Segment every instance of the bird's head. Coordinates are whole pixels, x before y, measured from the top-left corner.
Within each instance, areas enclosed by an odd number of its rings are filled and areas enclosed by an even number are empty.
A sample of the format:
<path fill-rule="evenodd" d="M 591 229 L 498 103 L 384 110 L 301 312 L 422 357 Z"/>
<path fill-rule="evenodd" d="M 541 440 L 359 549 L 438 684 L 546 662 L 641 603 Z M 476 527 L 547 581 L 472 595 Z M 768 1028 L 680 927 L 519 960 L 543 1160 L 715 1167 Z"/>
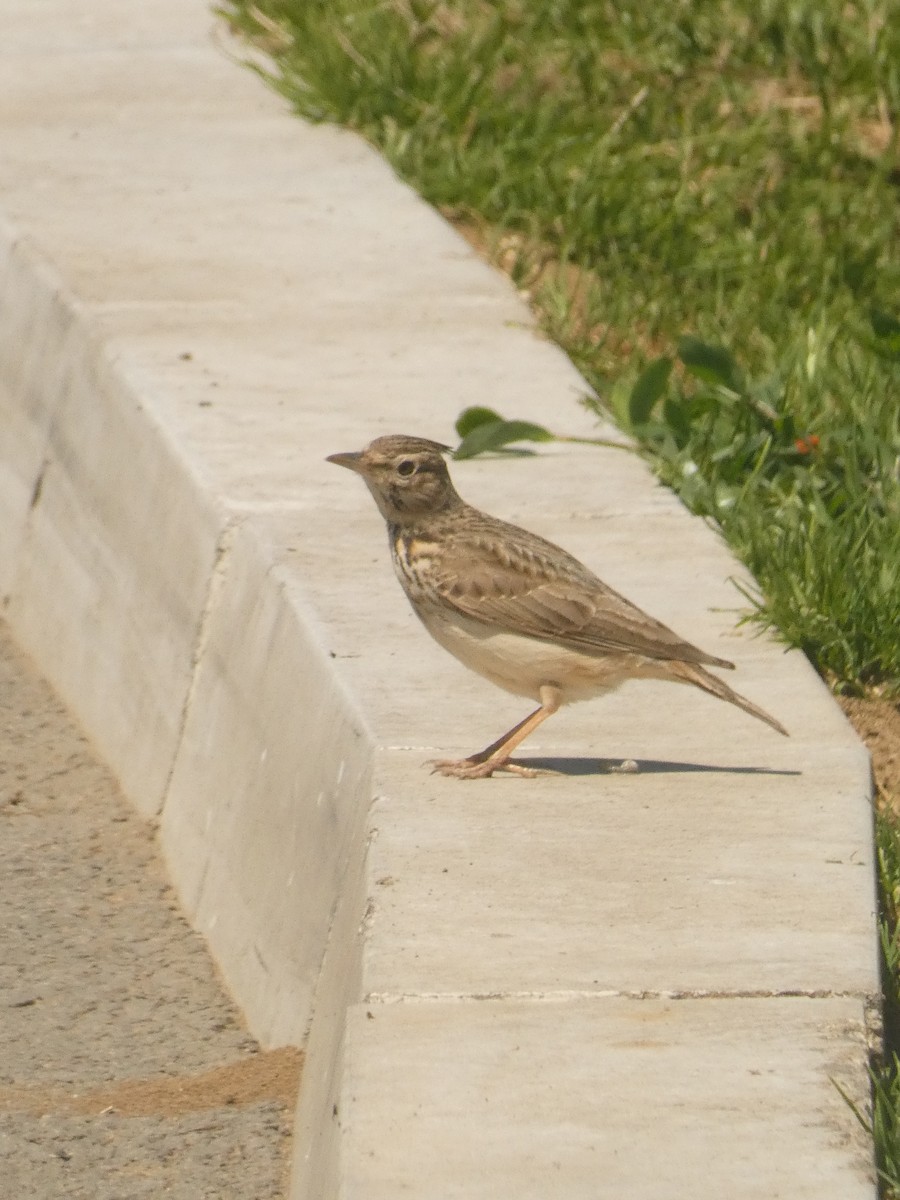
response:
<path fill-rule="evenodd" d="M 377 438 L 361 451 L 330 455 L 328 461 L 347 468 L 361 475 L 386 520 L 393 525 L 412 524 L 424 517 L 444 513 L 462 503 L 450 479 L 444 456 L 451 447 L 422 438 L 402 435 L 390 435 Z"/>

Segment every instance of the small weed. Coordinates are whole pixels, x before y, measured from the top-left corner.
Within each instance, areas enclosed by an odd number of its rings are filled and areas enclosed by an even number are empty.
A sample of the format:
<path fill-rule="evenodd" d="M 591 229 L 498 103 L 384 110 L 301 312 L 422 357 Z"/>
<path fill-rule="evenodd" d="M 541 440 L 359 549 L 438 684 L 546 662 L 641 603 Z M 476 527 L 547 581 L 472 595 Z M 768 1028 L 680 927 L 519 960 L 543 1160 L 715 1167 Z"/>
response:
<path fill-rule="evenodd" d="M 750 379 L 727 350 L 689 335 L 678 339 L 676 355 L 653 359 L 632 384 L 624 377 L 612 391 L 609 403 L 621 426 L 632 434 L 660 475 L 694 511 L 716 522 L 759 581 L 759 593 L 750 597 L 754 619 L 778 629 L 840 687 L 858 689 L 877 684 L 890 694 L 900 677 L 900 513 L 900 411 L 891 388 L 891 331 L 877 333 L 851 349 L 809 333 L 801 358 L 759 380 Z M 505 419 L 486 407 L 464 411 L 457 425 L 460 458 L 526 441 L 571 440 L 532 423 Z M 814 380 L 831 354 L 830 379 L 843 377 L 854 404 L 823 404 Z"/>

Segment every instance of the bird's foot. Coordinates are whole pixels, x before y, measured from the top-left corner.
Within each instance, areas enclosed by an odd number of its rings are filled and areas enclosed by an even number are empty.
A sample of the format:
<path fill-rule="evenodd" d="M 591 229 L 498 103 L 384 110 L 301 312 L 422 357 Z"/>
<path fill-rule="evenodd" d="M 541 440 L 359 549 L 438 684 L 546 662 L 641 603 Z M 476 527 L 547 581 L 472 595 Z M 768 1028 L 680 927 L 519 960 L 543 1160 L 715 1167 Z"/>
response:
<path fill-rule="evenodd" d="M 537 769 L 525 766 L 508 759 L 490 759 L 480 760 L 476 757 L 459 760 L 437 760 L 430 763 L 432 773 L 450 777 L 466 779 L 490 778 L 495 772 L 506 772 L 528 778 L 537 777 L 541 772 Z"/>
<path fill-rule="evenodd" d="M 458 760 L 433 760 L 429 763 L 432 774 L 438 774 L 448 777 L 467 779 L 489 778 L 497 768 L 497 764 L 488 760 L 480 761 L 470 758 Z"/>

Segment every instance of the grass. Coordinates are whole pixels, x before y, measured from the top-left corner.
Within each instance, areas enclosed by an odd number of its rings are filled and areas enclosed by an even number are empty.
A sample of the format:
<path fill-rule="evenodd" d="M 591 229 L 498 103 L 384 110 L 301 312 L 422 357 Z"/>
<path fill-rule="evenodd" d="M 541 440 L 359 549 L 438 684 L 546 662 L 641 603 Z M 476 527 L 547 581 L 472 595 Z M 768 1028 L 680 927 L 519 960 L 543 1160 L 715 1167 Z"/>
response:
<path fill-rule="evenodd" d="M 882 1061 L 873 1071 L 872 1119 L 867 1125 L 874 1139 L 884 1194 L 892 1200 L 900 1194 L 900 1057 L 897 1052 L 900 1047 L 900 829 L 896 823 L 883 820 L 878 823 L 877 833 L 881 910 L 880 926 L 884 988 L 883 1009 L 886 1052 Z"/>
<path fill-rule="evenodd" d="M 306 118 L 339 122 L 363 133 L 422 195 L 451 217 L 513 277 L 549 334 L 565 348 L 602 400 L 594 404 L 633 432 L 657 470 L 693 510 L 716 522 L 759 582 L 754 613 L 803 650 L 837 689 L 900 696 L 900 207 L 900 25 L 893 0 L 678 0 L 658 6 L 623 0 L 231 0 L 226 18 L 271 56 L 270 80 Z M 896 1062 L 877 1077 L 875 1128 L 887 1188 L 900 1190 L 900 1086 Z M 887 948 L 896 943 L 900 864 L 895 828 L 883 821 L 879 833 Z M 889 994 L 900 976 L 900 951 L 885 955 Z M 488 427 L 497 414 L 482 415 L 481 445 L 492 445 Z"/>

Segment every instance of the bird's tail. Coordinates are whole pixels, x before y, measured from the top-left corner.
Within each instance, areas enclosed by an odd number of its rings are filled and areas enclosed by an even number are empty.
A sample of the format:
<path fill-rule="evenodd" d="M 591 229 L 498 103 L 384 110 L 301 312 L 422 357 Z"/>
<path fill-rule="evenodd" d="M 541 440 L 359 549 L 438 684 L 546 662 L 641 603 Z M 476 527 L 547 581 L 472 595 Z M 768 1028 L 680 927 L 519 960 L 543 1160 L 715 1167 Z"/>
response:
<path fill-rule="evenodd" d="M 732 689 L 720 679 L 697 664 L 679 661 L 673 661 L 666 664 L 672 676 L 681 681 L 695 685 L 718 698 L 730 702 L 765 723 L 784 736 L 789 736 L 788 731 L 771 715 Z"/>

